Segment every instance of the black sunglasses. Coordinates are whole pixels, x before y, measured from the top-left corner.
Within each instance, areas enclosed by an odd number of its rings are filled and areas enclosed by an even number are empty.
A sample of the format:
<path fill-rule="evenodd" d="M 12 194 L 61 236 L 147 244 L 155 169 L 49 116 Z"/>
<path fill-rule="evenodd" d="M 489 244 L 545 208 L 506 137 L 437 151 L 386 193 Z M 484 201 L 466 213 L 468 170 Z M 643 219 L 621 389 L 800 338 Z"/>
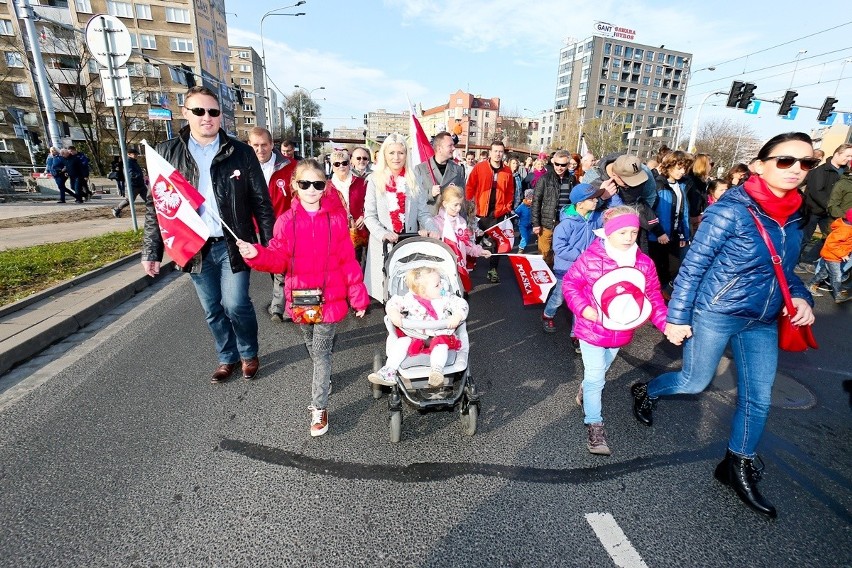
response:
<path fill-rule="evenodd" d="M 204 116 L 205 112 L 212 117 L 217 117 L 221 115 L 221 110 L 216 108 L 207 109 L 201 108 L 189 108 L 188 110 L 194 115 L 199 117 Z"/>
<path fill-rule="evenodd" d="M 360 161 L 368 161 L 369 159 L 368 157 L 364 157 L 358 156 L 359 157 L 354 157 L 355 160 Z"/>
<path fill-rule="evenodd" d="M 317 191 L 324 191 L 326 185 L 326 181 L 315 181 L 297 180 L 296 182 L 299 188 L 303 190 L 307 190 L 312 184 Z"/>
<path fill-rule="evenodd" d="M 809 171 L 818 165 L 820 161 L 818 158 L 809 157 L 801 158 L 797 158 L 790 156 L 772 156 L 763 161 L 775 160 L 776 164 L 779 169 L 789 169 L 798 161 L 802 171 Z"/>
<path fill-rule="evenodd" d="M 334 162 L 331 164 L 335 167 L 347 166 L 351 163 L 347 160 L 343 160 L 345 161 L 338 162 Z"/>
<path fill-rule="evenodd" d="M 568 167 L 569 164 L 567 163 L 557 163 L 555 162 L 553 163 L 554 167 Z"/>

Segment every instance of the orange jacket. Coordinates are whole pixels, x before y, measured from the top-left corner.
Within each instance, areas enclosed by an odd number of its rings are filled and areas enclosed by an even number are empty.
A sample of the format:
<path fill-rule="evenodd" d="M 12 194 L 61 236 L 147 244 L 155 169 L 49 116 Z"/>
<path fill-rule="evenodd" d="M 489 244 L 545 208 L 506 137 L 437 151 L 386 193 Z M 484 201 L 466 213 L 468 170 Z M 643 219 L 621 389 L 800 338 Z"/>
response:
<path fill-rule="evenodd" d="M 838 218 L 830 226 L 831 231 L 826 239 L 820 254 L 824 260 L 834 262 L 840 262 L 845 257 L 852 253 L 852 224 L 847 223 L 844 218 Z"/>
<path fill-rule="evenodd" d="M 466 185 L 466 199 L 474 201 L 476 205 L 476 216 L 481 217 L 487 216 L 493 178 L 493 171 L 489 161 L 486 160 L 475 165 L 471 172 Z M 503 216 L 511 211 L 514 194 L 514 179 L 510 168 L 504 164 L 497 174 L 497 194 L 494 212 L 494 217 Z"/>

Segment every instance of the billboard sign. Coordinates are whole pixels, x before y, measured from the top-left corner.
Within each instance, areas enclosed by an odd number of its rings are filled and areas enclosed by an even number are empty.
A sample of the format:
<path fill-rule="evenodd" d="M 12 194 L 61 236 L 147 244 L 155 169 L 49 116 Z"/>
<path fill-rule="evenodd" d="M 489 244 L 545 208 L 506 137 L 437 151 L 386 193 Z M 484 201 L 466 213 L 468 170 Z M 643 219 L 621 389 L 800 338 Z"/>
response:
<path fill-rule="evenodd" d="M 631 41 L 635 40 L 636 32 L 635 30 L 618 26 L 606 22 L 598 21 L 594 23 L 594 35 L 611 38 L 616 38 Z"/>

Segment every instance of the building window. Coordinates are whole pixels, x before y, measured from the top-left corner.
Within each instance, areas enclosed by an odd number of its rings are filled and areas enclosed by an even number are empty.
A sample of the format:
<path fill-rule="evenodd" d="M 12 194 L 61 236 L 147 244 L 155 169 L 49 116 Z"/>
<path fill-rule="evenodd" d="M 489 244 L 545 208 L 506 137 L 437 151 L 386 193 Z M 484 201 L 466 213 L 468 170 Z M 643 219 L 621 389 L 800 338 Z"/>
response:
<path fill-rule="evenodd" d="M 159 78 L 161 77 L 159 66 L 149 63 L 145 63 L 143 72 L 146 77 Z"/>
<path fill-rule="evenodd" d="M 176 8 L 172 8 L 166 7 L 166 20 L 169 22 L 190 24 L 190 15 L 189 10 Z"/>
<path fill-rule="evenodd" d="M 634 49 L 631 47 L 625 47 L 624 56 L 627 59 L 632 59 L 634 54 Z"/>
<path fill-rule="evenodd" d="M 14 35 L 14 31 L 12 25 L 12 21 L 3 19 L 0 22 L 0 35 L 5 35 L 9 36 Z"/>
<path fill-rule="evenodd" d="M 254 105 L 246 104 L 243 105 L 243 110 L 247 112 L 254 112 Z"/>
<path fill-rule="evenodd" d="M 180 93 L 176 94 L 177 105 L 180 107 L 184 107 L 185 98 L 185 94 L 183 93 Z"/>
<path fill-rule="evenodd" d="M 250 85 L 253 83 L 252 82 L 251 78 L 247 78 L 243 77 L 244 78 L 240 78 L 240 84 L 243 85 Z"/>
<path fill-rule="evenodd" d="M 657 62 L 662 63 L 665 61 L 665 53 L 661 52 L 660 52 L 658 53 L 657 54 Z"/>
<path fill-rule="evenodd" d="M 101 119 L 102 125 L 107 129 L 112 130 L 116 130 L 116 125 L 114 117 L 110 116 L 102 116 Z"/>
<path fill-rule="evenodd" d="M 114 16 L 128 18 L 133 18 L 133 12 L 132 5 L 126 2 L 108 1 L 107 4 L 108 14 Z"/>
<path fill-rule="evenodd" d="M 652 91 L 651 94 L 651 99 L 654 100 L 659 100 L 660 97 L 660 93 L 657 91 Z"/>
<path fill-rule="evenodd" d="M 655 79 L 654 80 L 654 86 L 657 87 L 661 87 L 661 79 L 657 78 Z"/>
<path fill-rule="evenodd" d="M 245 124 L 254 124 L 255 122 L 255 121 L 254 117 L 252 117 L 246 116 L 248 117 L 244 117 L 244 120 Z"/>
<path fill-rule="evenodd" d="M 641 60 L 643 59 L 644 51 L 643 49 L 637 48 L 636 47 L 634 55 L 634 59 Z"/>
<path fill-rule="evenodd" d="M 490 112 L 486 111 L 485 114 L 485 118 L 489 118 L 490 116 Z"/>
<path fill-rule="evenodd" d="M 86 13 L 92 13 L 92 9 L 90 0 L 75 0 L 76 11 Z"/>
<path fill-rule="evenodd" d="M 251 66 L 246 64 L 242 64 L 239 66 L 240 72 L 247 72 L 245 73 L 251 72 Z"/>
<path fill-rule="evenodd" d="M 612 50 L 612 44 L 608 42 L 604 44 L 604 55 L 610 55 Z"/>
<path fill-rule="evenodd" d="M 8 67 L 24 67 L 23 60 L 20 54 L 16 52 L 5 52 L 5 57 L 6 63 Z"/>
<path fill-rule="evenodd" d="M 144 104 L 148 102 L 148 96 L 146 92 L 142 91 L 135 91 L 132 95 L 132 102 L 135 104 Z"/>
<path fill-rule="evenodd" d="M 156 37 L 154 35 L 144 34 L 139 34 L 139 44 L 142 49 L 157 49 L 156 41 Z"/>
<path fill-rule="evenodd" d="M 12 152 L 13 150 L 10 143 L 5 139 L 0 139 L 0 152 Z"/>
<path fill-rule="evenodd" d="M 133 33 L 130 33 L 131 44 L 131 48 L 136 49 L 138 49 L 138 39 L 137 34 Z"/>
<path fill-rule="evenodd" d="M 130 118 L 128 125 L 129 130 L 134 131 L 140 131 L 145 130 L 145 123 L 144 119 L 140 118 Z"/>
<path fill-rule="evenodd" d="M 615 106 L 615 97 L 609 97 L 607 100 L 607 104 L 610 106 Z"/>
<path fill-rule="evenodd" d="M 243 99 L 246 100 L 253 99 L 254 97 L 253 93 L 249 92 L 244 92 L 243 95 Z"/>
<path fill-rule="evenodd" d="M 100 67 L 97 61 L 93 58 L 90 58 L 87 64 L 89 73 L 94 74 L 99 73 Z"/>
<path fill-rule="evenodd" d="M 136 63 L 130 63 L 126 65 L 128 72 L 129 77 L 142 77 L 143 73 L 142 64 Z"/>
<path fill-rule="evenodd" d="M 619 56 L 621 56 L 623 51 L 623 46 L 619 45 L 615 45 L 614 54 L 614 55 Z"/>
<path fill-rule="evenodd" d="M 642 84 L 645 85 L 650 85 L 650 77 L 646 77 L 648 76 L 642 78 Z"/>
<path fill-rule="evenodd" d="M 193 52 L 194 50 L 193 40 L 186 38 L 170 38 L 170 50 L 176 52 Z"/>
<path fill-rule="evenodd" d="M 136 4 L 135 6 L 137 19 L 152 20 L 151 6 L 147 4 Z"/>
<path fill-rule="evenodd" d="M 250 53 L 247 51 L 241 51 L 238 53 L 238 57 L 241 59 L 250 59 Z"/>

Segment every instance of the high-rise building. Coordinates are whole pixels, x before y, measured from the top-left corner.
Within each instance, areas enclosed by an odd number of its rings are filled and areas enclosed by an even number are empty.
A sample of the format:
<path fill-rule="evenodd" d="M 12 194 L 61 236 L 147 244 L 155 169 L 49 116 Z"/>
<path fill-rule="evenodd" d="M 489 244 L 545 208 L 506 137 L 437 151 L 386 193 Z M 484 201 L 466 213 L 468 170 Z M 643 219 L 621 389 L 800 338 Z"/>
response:
<path fill-rule="evenodd" d="M 62 145 L 76 144 L 87 152 L 97 167 L 119 152 L 115 117 L 111 105 L 105 105 L 100 73 L 101 67 L 89 53 L 83 34 L 87 23 L 96 13 L 116 16 L 129 30 L 133 51 L 126 64 L 132 88 L 131 105 L 121 108 L 127 146 L 135 146 L 143 139 L 155 143 L 175 134 L 184 123 L 180 111 L 188 84 L 204 85 L 218 94 L 223 114 L 223 128 L 234 134 L 234 91 L 231 84 L 224 0 L 160 0 L 148 3 L 106 0 L 51 0 L 40 4 L 31 1 L 35 15 L 44 17 L 36 22 L 37 38 L 29 38 L 23 22 L 16 17 L 14 2 L 0 2 L 0 49 L 5 52 L 0 64 L 0 74 L 6 77 L 0 89 L 0 162 L 23 163 L 27 161 L 26 141 L 12 129 L 18 119 L 6 111 L 9 105 L 20 109 L 25 133 L 32 143 L 34 132 L 42 144 L 30 146 L 35 150 L 44 150 L 49 143 L 44 110 L 39 103 L 29 47 L 31 41 L 37 42 L 44 60 L 51 99 L 59 126 Z"/>
<path fill-rule="evenodd" d="M 365 122 L 367 133 L 366 137 L 368 141 L 381 142 L 390 134 L 396 132 L 407 136 L 409 131 L 410 111 L 405 111 L 398 113 L 390 113 L 383 109 L 378 109 L 365 115 Z"/>
<path fill-rule="evenodd" d="M 252 47 L 244 46 L 230 46 L 230 68 L 233 83 L 239 91 L 234 112 L 235 126 L 237 137 L 242 140 L 247 140 L 249 131 L 256 126 L 262 127 L 273 132 L 266 115 L 266 92 L 262 61 L 260 56 Z"/>
<path fill-rule="evenodd" d="M 631 42 L 634 33 L 610 27 L 612 31 L 604 32 L 614 37 L 593 36 L 582 40 L 568 40 L 560 50 L 554 111 L 579 122 L 580 128 L 593 119 L 602 119 L 607 128 L 622 128 L 622 146 L 632 154 L 648 157 L 664 144 L 674 148 L 682 128 L 681 122 L 692 54 L 685 52 Z M 559 129 L 569 126 L 560 122 Z M 574 151 L 573 143 L 566 148 Z"/>

